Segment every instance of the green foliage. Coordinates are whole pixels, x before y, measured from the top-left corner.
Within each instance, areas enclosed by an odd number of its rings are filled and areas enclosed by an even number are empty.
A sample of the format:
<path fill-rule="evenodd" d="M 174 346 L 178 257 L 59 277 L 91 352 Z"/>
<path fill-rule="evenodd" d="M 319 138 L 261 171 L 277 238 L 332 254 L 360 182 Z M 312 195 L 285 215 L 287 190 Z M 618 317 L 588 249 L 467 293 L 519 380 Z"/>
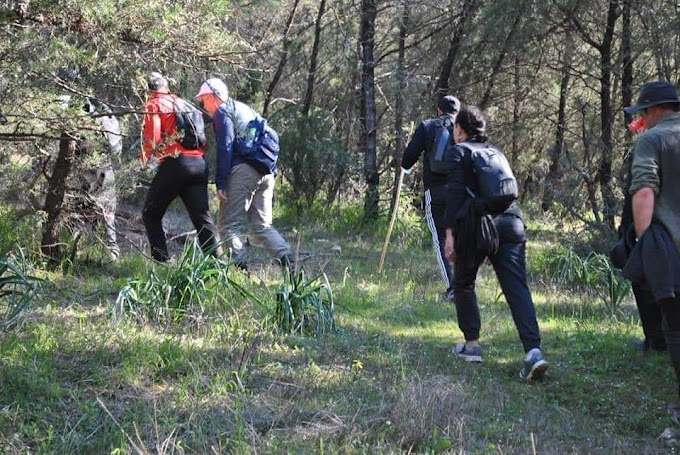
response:
<path fill-rule="evenodd" d="M 229 287 L 246 292 L 228 276 L 229 264 L 213 257 L 204 255 L 195 242 L 189 242 L 176 265 L 158 265 L 150 269 L 146 278 L 132 280 L 120 290 L 113 309 L 114 320 L 120 320 L 127 316 L 141 322 L 176 322 L 190 312 L 202 313 L 210 303 L 224 302 L 229 295 L 227 291 Z"/>
<path fill-rule="evenodd" d="M 573 289 L 596 295 L 609 310 L 617 310 L 622 302 L 631 292 L 630 284 L 611 263 L 608 257 L 602 254 L 591 252 L 585 258 L 581 257 L 570 248 L 555 255 L 548 265 L 549 273 L 556 282 Z"/>
<path fill-rule="evenodd" d="M 20 321 L 22 316 L 33 301 L 40 288 L 40 284 L 41 280 L 28 274 L 29 266 L 25 259 L 20 249 L 18 255 L 5 255 L 0 260 L 0 331 L 5 331 L 14 326 Z"/>
<path fill-rule="evenodd" d="M 345 174 L 351 162 L 351 156 L 335 133 L 335 128 L 332 118 L 328 112 L 314 109 L 308 116 L 300 115 L 296 110 L 288 109 L 277 112 L 276 118 L 272 120 L 279 129 L 281 150 L 280 155 L 280 170 L 290 183 L 292 202 L 301 210 L 311 208 L 320 192 L 324 189 L 329 192 L 337 191 L 340 183 L 344 181 Z"/>
<path fill-rule="evenodd" d="M 330 284 L 326 275 L 322 273 L 310 278 L 306 278 L 304 270 L 300 269 L 293 271 L 287 271 L 284 275 L 284 281 L 276 292 L 276 312 L 275 316 L 277 325 L 283 333 L 313 334 L 319 337 L 336 329 L 333 298 Z"/>

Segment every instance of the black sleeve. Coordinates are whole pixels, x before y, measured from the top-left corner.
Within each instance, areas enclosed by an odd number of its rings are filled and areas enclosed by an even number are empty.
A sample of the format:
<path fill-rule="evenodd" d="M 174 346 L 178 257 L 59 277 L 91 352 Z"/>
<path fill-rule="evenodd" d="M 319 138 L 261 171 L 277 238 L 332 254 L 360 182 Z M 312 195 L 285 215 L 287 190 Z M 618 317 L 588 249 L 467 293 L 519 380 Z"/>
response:
<path fill-rule="evenodd" d="M 425 149 L 427 145 L 427 130 L 425 122 L 421 122 L 416 129 L 406 149 L 402 158 L 401 167 L 405 169 L 409 169 L 417 163 L 422 153 Z"/>
<path fill-rule="evenodd" d="M 453 163 L 452 169 L 448 176 L 448 192 L 446 204 L 446 228 L 453 229 L 456 217 L 460 209 L 468 197 L 466 190 L 466 174 L 465 158 L 470 152 L 466 149 L 458 145 L 454 145 L 454 150 L 446 155 Z"/>

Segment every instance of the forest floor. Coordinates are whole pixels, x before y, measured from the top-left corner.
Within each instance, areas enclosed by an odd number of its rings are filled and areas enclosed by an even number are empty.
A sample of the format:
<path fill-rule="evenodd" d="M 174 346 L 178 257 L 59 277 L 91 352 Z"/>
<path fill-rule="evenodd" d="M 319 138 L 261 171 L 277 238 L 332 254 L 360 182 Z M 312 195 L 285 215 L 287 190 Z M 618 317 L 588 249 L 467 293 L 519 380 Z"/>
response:
<path fill-rule="evenodd" d="M 376 271 L 384 234 L 352 234 L 320 223 L 297 227 L 283 219 L 283 231 L 299 251 L 308 274 L 325 271 L 333 291 L 337 331 L 319 337 L 281 334 L 268 320 L 275 310 L 275 291 L 281 282 L 281 272 L 257 247 L 249 274 L 230 268 L 230 275 L 265 305 L 259 306 L 225 286 L 218 303 L 187 312 L 189 316 L 160 323 L 113 319 L 111 310 L 122 287 L 161 268 L 130 248 L 117 263 L 94 260 L 91 251 L 65 269 L 50 271 L 37 267 L 33 272 L 45 279 L 43 291 L 20 326 L 0 336 L 0 453 L 461 453 L 500 454 L 634 454 L 677 453 L 671 435 L 677 428 L 665 411 L 676 398 L 677 386 L 667 355 L 640 353 L 630 343 L 642 335 L 632 295 L 612 309 L 588 289 L 576 291 L 556 283 L 550 272 L 550 257 L 574 237 L 546 222 L 529 222 L 528 268 L 549 370 L 542 380 L 528 383 L 517 376 L 524 356 L 510 313 L 490 267 L 481 268 L 477 286 L 482 320 L 483 364 L 464 363 L 450 354 L 454 343 L 462 341 L 453 304 L 439 299 L 444 290 L 431 249 L 407 237 L 427 235 L 396 229 L 382 274 Z"/>

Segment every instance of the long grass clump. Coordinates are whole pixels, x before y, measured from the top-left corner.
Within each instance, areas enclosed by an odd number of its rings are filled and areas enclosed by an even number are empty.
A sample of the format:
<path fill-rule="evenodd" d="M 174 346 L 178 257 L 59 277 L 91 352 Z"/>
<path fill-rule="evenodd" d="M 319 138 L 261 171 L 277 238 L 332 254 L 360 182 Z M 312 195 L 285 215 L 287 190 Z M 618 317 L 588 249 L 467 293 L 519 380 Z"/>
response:
<path fill-rule="evenodd" d="M 17 325 L 39 291 L 41 280 L 28 274 L 29 266 L 21 250 L 18 255 L 10 254 L 3 255 L 0 261 L 0 331 L 5 331 Z"/>
<path fill-rule="evenodd" d="M 240 293 L 248 292 L 229 278 L 230 263 L 204 254 L 195 242 L 188 242 L 176 265 L 157 265 L 149 269 L 146 277 L 129 281 L 119 292 L 113 310 L 113 319 L 119 321 L 125 318 L 130 318 L 142 323 L 149 322 L 164 323 L 177 322 L 190 312 L 203 313 L 209 305 L 225 300 L 230 293 L 226 292 L 230 287 Z"/>

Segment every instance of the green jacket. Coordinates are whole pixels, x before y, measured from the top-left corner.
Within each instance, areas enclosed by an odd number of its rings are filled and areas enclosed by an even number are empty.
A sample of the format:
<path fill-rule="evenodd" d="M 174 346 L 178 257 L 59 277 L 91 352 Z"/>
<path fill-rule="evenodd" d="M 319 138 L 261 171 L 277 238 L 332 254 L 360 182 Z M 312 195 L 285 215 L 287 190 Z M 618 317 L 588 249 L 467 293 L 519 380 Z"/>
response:
<path fill-rule="evenodd" d="M 629 191 L 631 195 L 643 188 L 651 188 L 655 194 L 654 218 L 660 222 L 669 232 L 676 246 L 680 249 L 680 113 L 675 113 L 665 117 L 652 128 L 641 135 L 635 143 L 632 167 L 632 179 Z"/>

